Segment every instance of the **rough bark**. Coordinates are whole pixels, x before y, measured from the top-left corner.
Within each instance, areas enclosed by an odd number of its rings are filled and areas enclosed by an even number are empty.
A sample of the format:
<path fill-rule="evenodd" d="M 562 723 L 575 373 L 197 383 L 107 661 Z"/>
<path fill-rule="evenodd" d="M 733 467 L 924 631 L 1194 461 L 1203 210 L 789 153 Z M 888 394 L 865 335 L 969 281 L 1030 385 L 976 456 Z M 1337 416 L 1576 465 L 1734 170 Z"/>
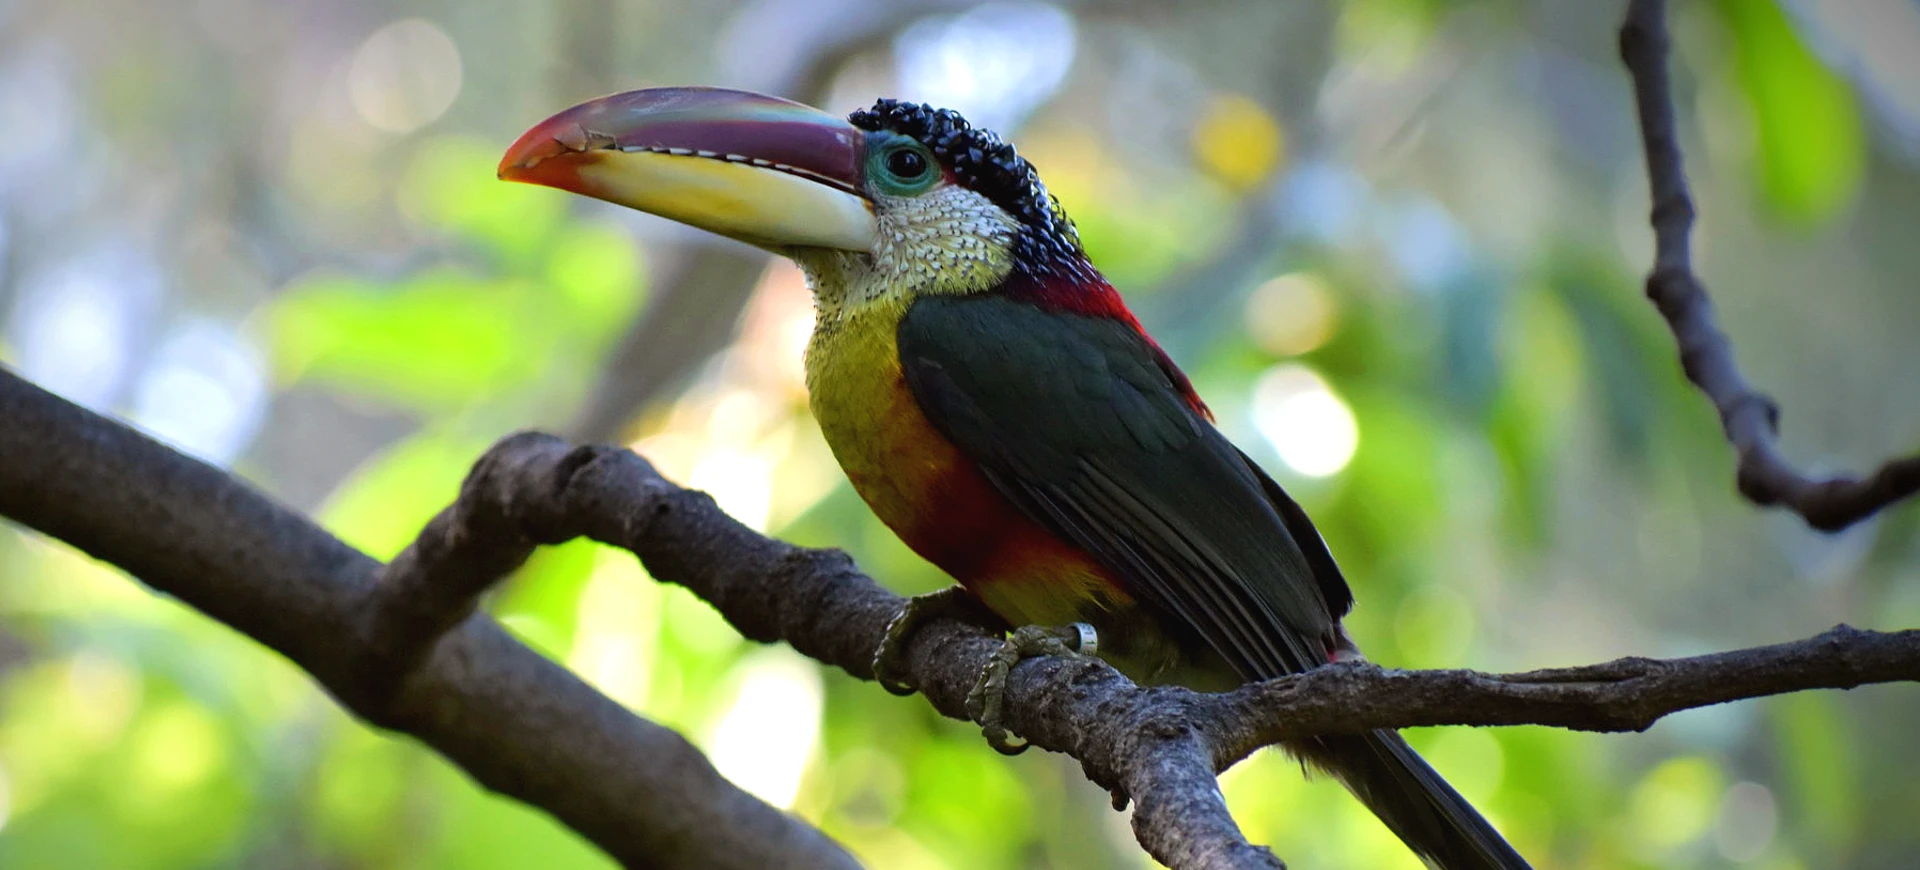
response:
<path fill-rule="evenodd" d="M 349 711 L 376 725 L 413 736 L 457 764 L 486 787 L 545 809 L 629 867 L 852 868 L 858 863 L 822 833 L 732 786 L 683 737 L 633 714 L 508 635 L 495 621 L 471 610 L 476 595 L 523 559 L 541 533 L 515 535 L 509 516 L 458 507 L 430 525 L 422 539 L 388 569 L 232 476 L 54 396 L 0 368 L 0 515 L 54 536 L 241 631 L 305 669 Z M 475 479 L 490 478 L 484 462 Z"/>
<path fill-rule="evenodd" d="M 904 604 L 836 551 L 799 548 L 761 535 L 726 516 L 706 495 L 675 486 L 630 450 L 572 446 L 551 436 L 523 432 L 500 441 L 476 464 L 460 494 L 397 559 L 383 567 L 229 476 L 1 373 L 0 512 L 68 541 L 247 633 L 308 669 L 344 705 L 374 724 L 415 735 L 496 789 L 542 806 L 633 866 L 849 866 L 852 860 L 811 829 L 731 788 L 679 737 L 637 718 L 507 636 L 473 607 L 476 596 L 540 545 L 583 536 L 635 552 L 657 580 L 685 585 L 754 641 L 788 643 L 803 654 L 870 680 L 873 650 Z M 1008 724 L 1034 744 L 1078 759 L 1090 780 L 1136 805 L 1132 822 L 1144 848 L 1174 868 L 1278 867 L 1278 859 L 1241 836 L 1216 788 L 1215 774 L 1260 747 L 1291 738 L 1385 727 L 1538 724 L 1597 731 L 1639 730 L 1677 710 L 1789 691 L 1920 679 L 1920 632 L 1877 633 L 1843 627 L 1794 643 L 1676 660 L 1626 659 L 1587 667 L 1502 675 L 1462 671 L 1393 671 L 1366 664 L 1334 666 L 1217 695 L 1136 686 L 1099 660 L 1033 659 L 1015 668 L 1008 686 Z M 965 719 L 964 698 L 999 642 L 988 631 L 954 621 L 933 621 L 911 639 L 905 656 L 908 677 L 944 715 Z"/>

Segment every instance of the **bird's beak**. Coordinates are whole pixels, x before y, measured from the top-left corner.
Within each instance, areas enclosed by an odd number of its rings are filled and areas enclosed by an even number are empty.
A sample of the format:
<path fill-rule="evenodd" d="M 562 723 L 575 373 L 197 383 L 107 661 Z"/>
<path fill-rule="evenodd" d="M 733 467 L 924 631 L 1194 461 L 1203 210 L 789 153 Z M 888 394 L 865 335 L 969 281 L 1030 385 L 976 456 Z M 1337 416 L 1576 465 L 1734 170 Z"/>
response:
<path fill-rule="evenodd" d="M 530 129 L 511 146 L 499 166 L 499 178 L 558 188 L 648 212 L 778 252 L 809 247 L 870 252 L 878 229 L 870 202 L 860 193 L 865 134 L 844 120 L 797 103 L 748 92 L 713 88 L 661 88 L 627 92 L 576 105 Z"/>

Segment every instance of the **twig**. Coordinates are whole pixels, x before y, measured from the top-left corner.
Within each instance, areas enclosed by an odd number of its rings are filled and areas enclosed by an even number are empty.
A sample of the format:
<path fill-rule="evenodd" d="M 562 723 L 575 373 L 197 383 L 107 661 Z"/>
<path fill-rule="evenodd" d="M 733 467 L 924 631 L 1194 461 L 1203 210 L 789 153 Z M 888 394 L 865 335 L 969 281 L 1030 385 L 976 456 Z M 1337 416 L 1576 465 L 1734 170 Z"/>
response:
<path fill-rule="evenodd" d="M 473 595 L 524 556 L 523 545 L 491 538 L 519 521 L 514 499 L 495 502 L 500 511 L 469 498 L 435 523 L 386 577 L 392 588 L 375 586 L 382 565 L 223 471 L 175 452 L 126 427 L 68 403 L 0 368 L 0 514 L 63 540 L 252 637 L 301 666 L 348 709 L 376 725 L 409 734 L 453 761 L 486 787 L 542 808 L 632 868 L 851 868 L 859 865 L 820 832 L 733 787 L 681 735 L 634 715 L 512 637 L 485 615 L 467 615 Z M 538 472 L 493 466 L 521 491 L 538 486 Z M 548 540 L 538 524 L 518 526 L 521 538 Z M 494 477 L 484 462 L 468 490 Z M 498 458 L 509 465 L 528 450 L 511 450 Z"/>
<path fill-rule="evenodd" d="M 1716 704 L 1811 689 L 1848 689 L 1871 683 L 1920 681 L 1920 630 L 1881 633 L 1842 625 L 1805 640 L 1679 659 L 1626 658 L 1590 666 L 1498 675 L 1465 670 L 1394 671 L 1367 664 L 1329 666 L 1299 676 L 1252 685 L 1217 697 L 1220 710 L 1207 713 L 1206 721 L 1221 723 L 1218 744 L 1228 762 L 1277 741 L 1330 733 L 1350 733 L 1375 727 L 1544 725 L 1591 732 L 1643 731 L 1668 714 Z"/>
<path fill-rule="evenodd" d="M 1759 505 L 1781 505 L 1803 517 L 1813 527 L 1829 531 L 1842 529 L 1920 490 L 1920 456 L 1890 460 L 1864 480 L 1849 477 L 1815 480 L 1803 475 L 1781 454 L 1777 441 L 1779 408 L 1771 398 L 1755 390 L 1737 367 L 1730 342 L 1716 323 L 1712 303 L 1692 270 L 1689 237 L 1695 214 L 1684 172 L 1667 65 L 1670 46 L 1663 0 L 1631 0 L 1620 35 L 1620 54 L 1633 79 L 1653 202 L 1651 221 L 1656 237 L 1656 263 L 1646 282 L 1646 292 L 1667 321 L 1678 343 L 1685 376 L 1713 401 L 1727 438 L 1738 454 L 1737 487 L 1746 498 Z"/>

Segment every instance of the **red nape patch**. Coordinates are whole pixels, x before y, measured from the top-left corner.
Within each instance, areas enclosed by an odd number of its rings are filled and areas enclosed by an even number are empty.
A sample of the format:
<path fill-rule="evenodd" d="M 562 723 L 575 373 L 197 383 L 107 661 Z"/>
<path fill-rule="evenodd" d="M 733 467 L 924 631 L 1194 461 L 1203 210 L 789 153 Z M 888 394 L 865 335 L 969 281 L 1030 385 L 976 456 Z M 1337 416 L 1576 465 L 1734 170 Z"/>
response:
<path fill-rule="evenodd" d="M 1140 324 L 1136 316 L 1128 309 L 1119 293 L 1110 283 L 1098 278 L 1091 282 L 1059 277 L 1038 278 L 1017 272 L 1000 290 L 1008 297 L 1034 305 L 1044 310 L 1070 313 L 1113 320 L 1123 323 L 1140 336 L 1154 355 L 1156 362 L 1192 409 L 1211 423 L 1214 419 L 1210 410 L 1194 389 L 1190 380 Z"/>

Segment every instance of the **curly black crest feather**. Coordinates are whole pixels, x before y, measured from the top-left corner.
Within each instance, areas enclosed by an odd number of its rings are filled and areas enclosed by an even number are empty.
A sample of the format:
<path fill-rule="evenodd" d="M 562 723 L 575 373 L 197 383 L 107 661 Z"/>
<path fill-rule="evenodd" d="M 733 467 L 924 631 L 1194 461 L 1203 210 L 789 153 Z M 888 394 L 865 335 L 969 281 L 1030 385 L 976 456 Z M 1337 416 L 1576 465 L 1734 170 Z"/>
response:
<path fill-rule="evenodd" d="M 890 99 L 878 99 L 871 108 L 852 113 L 848 120 L 856 127 L 870 131 L 891 131 L 911 138 L 926 146 L 963 186 L 982 195 L 1020 221 L 1028 230 L 1021 238 L 1020 265 L 1041 271 L 1053 271 L 1063 266 L 1077 266 L 1084 262 L 1076 229 L 1040 179 L 1032 165 L 992 131 L 974 127 L 956 111 Z"/>

